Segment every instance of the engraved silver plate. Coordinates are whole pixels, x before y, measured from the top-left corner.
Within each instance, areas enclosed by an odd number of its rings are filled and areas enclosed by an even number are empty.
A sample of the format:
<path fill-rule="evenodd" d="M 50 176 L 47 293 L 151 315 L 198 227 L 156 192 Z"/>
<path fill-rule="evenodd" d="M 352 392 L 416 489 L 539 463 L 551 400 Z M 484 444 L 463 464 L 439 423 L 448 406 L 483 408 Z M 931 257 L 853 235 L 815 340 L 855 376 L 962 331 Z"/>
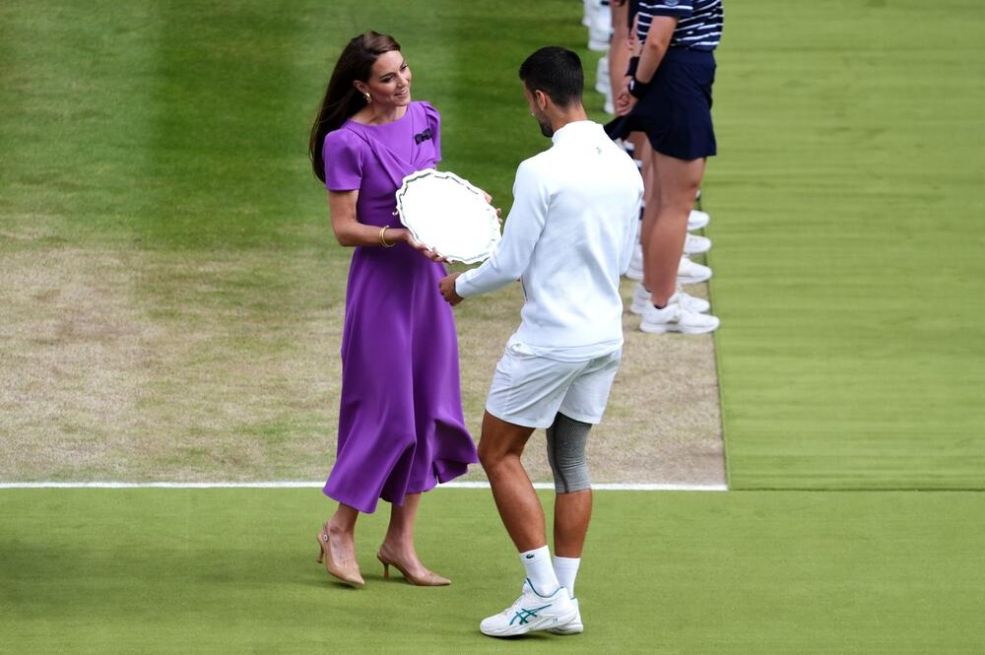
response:
<path fill-rule="evenodd" d="M 467 181 L 450 172 L 425 169 L 406 176 L 396 193 L 397 209 L 401 222 L 417 239 L 448 259 L 470 264 L 483 261 L 492 254 L 501 237 L 499 221 L 495 209 L 486 201 L 483 193 Z"/>

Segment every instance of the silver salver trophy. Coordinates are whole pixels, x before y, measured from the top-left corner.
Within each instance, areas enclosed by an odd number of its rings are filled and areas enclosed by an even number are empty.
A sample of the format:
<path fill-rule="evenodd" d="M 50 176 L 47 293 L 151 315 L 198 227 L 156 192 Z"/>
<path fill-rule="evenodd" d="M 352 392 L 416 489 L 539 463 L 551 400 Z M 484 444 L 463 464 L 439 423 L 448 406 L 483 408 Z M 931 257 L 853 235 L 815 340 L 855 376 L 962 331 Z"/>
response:
<path fill-rule="evenodd" d="M 396 193 L 397 209 L 401 222 L 416 239 L 449 260 L 471 264 L 483 261 L 491 255 L 500 240 L 500 224 L 495 210 L 486 200 L 482 191 L 454 173 L 425 169 L 406 176 Z"/>

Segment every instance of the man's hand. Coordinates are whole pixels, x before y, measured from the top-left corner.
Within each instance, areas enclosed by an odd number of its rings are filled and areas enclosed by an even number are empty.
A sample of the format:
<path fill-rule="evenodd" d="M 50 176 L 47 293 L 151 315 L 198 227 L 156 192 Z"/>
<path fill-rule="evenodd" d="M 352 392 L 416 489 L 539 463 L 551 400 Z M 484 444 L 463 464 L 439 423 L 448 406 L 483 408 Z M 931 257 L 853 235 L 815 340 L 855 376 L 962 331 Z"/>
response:
<path fill-rule="evenodd" d="M 492 205 L 492 196 L 482 189 L 479 189 L 488 204 Z M 494 207 L 497 218 L 501 228 L 502 226 L 502 218 L 501 214 L 502 212 L 501 208 Z"/>
<path fill-rule="evenodd" d="M 464 299 L 456 293 L 455 281 L 462 274 L 459 272 L 453 272 L 439 281 L 439 290 L 442 296 L 451 306 L 455 306 Z"/>

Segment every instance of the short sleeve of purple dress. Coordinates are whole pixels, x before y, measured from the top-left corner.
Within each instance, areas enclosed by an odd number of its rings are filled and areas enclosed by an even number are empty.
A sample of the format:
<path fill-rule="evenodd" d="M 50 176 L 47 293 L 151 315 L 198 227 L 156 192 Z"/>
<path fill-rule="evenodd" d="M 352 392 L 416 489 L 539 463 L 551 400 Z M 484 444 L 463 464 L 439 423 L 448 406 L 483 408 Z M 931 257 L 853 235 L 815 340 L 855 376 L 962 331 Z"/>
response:
<path fill-rule="evenodd" d="M 469 464 L 477 462 L 476 449 L 464 423 L 461 403 L 457 338 L 452 310 L 438 293 L 438 282 L 445 274 L 444 266 L 429 260 L 402 242 L 393 248 L 355 247 L 349 271 L 341 348 L 342 374 L 337 459 L 324 488 L 325 495 L 364 512 L 374 512 L 379 498 L 400 505 L 407 493 L 419 493 L 466 473 Z M 323 149 L 327 189 L 334 191 L 358 190 L 357 217 L 362 224 L 399 227 L 394 196 L 404 176 L 418 170 L 435 166 L 440 159 L 440 116 L 427 102 L 413 102 L 401 119 L 384 125 L 366 125 L 350 121 L 326 136 Z"/>

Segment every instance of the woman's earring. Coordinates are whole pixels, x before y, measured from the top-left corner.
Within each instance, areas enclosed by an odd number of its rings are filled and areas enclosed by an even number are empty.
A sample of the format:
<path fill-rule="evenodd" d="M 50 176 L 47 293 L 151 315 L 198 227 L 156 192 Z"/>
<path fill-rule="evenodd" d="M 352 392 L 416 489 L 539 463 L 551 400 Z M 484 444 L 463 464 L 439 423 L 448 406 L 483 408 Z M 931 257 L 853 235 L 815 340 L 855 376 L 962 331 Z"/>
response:
<path fill-rule="evenodd" d="M 367 104 L 370 104 L 371 102 L 371 95 L 368 93 L 366 93 L 365 96 Z"/>

